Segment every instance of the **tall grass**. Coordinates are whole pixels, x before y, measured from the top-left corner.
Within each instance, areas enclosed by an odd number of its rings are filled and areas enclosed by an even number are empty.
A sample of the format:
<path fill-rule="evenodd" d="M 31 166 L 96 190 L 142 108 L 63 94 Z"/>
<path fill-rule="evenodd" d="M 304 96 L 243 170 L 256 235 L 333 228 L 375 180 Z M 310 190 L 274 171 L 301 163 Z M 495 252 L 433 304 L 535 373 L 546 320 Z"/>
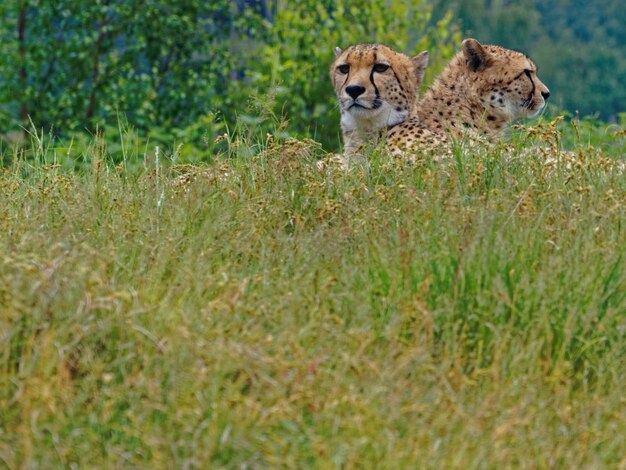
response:
<path fill-rule="evenodd" d="M 505 149 L 458 149 L 454 162 L 403 164 L 372 152 L 369 164 L 345 173 L 331 166 L 320 171 L 314 161 L 324 154 L 313 142 L 273 142 L 230 142 L 230 157 L 198 169 L 170 165 L 163 153 L 157 162 L 153 150 L 126 152 L 121 166 L 108 162 L 106 143 L 95 141 L 86 156 L 92 164 L 74 172 L 50 161 L 56 151 L 42 136 L 32 145 L 38 161 L 14 155 L 0 177 L 0 462 L 8 468 L 564 468 L 623 468 L 626 464 L 626 401 L 624 397 L 626 344 L 626 179 L 591 148 L 579 149 L 580 164 L 545 165 L 541 154 L 506 159 Z M 555 143 L 549 128 L 530 137 Z M 529 146 L 521 135 L 516 147 Z"/>

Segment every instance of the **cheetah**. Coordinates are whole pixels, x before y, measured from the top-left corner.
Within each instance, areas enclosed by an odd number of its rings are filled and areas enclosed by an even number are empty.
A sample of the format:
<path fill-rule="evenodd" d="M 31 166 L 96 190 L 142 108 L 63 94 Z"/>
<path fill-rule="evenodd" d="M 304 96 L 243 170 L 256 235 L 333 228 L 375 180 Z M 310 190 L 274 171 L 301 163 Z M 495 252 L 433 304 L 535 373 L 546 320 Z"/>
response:
<path fill-rule="evenodd" d="M 448 146 L 449 138 L 474 137 L 481 141 L 492 142 L 501 136 L 512 121 L 525 116 L 532 118 L 538 116 L 544 107 L 550 92 L 537 76 L 537 67 L 527 56 L 519 52 L 492 45 L 482 45 L 475 39 L 470 38 L 463 41 L 461 51 L 452 59 L 425 94 L 417 106 L 415 114 L 397 125 L 390 125 L 387 134 L 387 148 L 394 156 L 410 156 L 418 149 Z"/>
<path fill-rule="evenodd" d="M 334 48 L 335 59 L 330 69 L 330 75 L 339 104 L 341 115 L 341 125 L 344 148 L 344 163 L 353 157 L 357 157 L 362 145 L 377 140 L 390 127 L 398 124 L 416 115 L 416 101 L 419 86 L 423 79 L 429 59 L 429 53 L 425 51 L 413 57 L 409 57 L 381 44 L 359 44 L 346 49 Z"/>

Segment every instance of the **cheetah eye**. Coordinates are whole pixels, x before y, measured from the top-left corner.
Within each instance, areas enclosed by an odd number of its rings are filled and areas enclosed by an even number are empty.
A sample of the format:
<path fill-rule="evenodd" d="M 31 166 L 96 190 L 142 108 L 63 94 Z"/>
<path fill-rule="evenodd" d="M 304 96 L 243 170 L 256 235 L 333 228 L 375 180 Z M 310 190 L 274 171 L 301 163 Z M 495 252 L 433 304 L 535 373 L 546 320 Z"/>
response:
<path fill-rule="evenodd" d="M 344 64 L 337 67 L 338 71 L 342 74 L 347 74 L 349 71 L 350 67 L 348 64 Z"/>
<path fill-rule="evenodd" d="M 382 73 L 389 69 L 389 65 L 383 64 L 375 64 L 373 68 L 374 72 L 381 73 Z"/>

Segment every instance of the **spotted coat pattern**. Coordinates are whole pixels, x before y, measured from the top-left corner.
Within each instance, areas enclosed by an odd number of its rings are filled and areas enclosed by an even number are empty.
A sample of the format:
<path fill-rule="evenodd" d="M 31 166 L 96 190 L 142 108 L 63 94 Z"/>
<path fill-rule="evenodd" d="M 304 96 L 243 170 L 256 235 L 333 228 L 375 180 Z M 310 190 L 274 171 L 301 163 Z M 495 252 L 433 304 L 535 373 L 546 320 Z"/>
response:
<path fill-rule="evenodd" d="M 470 137 L 489 142 L 499 137 L 512 121 L 524 116 L 533 117 L 541 112 L 549 95 L 549 90 L 538 78 L 536 65 L 524 54 L 497 46 L 482 45 L 474 39 L 466 39 L 462 45 L 462 49 L 445 68 L 418 104 L 415 114 L 399 124 L 390 127 L 387 133 L 387 146 L 393 155 L 414 157 L 421 149 L 448 148 L 449 138 Z"/>

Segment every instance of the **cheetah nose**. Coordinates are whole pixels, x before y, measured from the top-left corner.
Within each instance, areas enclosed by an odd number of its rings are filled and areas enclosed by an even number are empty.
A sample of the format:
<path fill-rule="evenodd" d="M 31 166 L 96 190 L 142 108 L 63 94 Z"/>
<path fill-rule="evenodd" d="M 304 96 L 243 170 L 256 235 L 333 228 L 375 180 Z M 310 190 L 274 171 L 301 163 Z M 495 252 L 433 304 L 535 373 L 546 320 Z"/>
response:
<path fill-rule="evenodd" d="M 549 98 L 550 94 L 550 93 L 548 90 L 544 92 L 541 92 L 542 97 L 543 95 L 544 100 L 547 100 Z"/>
<path fill-rule="evenodd" d="M 352 85 L 345 88 L 347 94 L 354 99 L 361 95 L 365 92 L 365 87 L 358 85 Z"/>

